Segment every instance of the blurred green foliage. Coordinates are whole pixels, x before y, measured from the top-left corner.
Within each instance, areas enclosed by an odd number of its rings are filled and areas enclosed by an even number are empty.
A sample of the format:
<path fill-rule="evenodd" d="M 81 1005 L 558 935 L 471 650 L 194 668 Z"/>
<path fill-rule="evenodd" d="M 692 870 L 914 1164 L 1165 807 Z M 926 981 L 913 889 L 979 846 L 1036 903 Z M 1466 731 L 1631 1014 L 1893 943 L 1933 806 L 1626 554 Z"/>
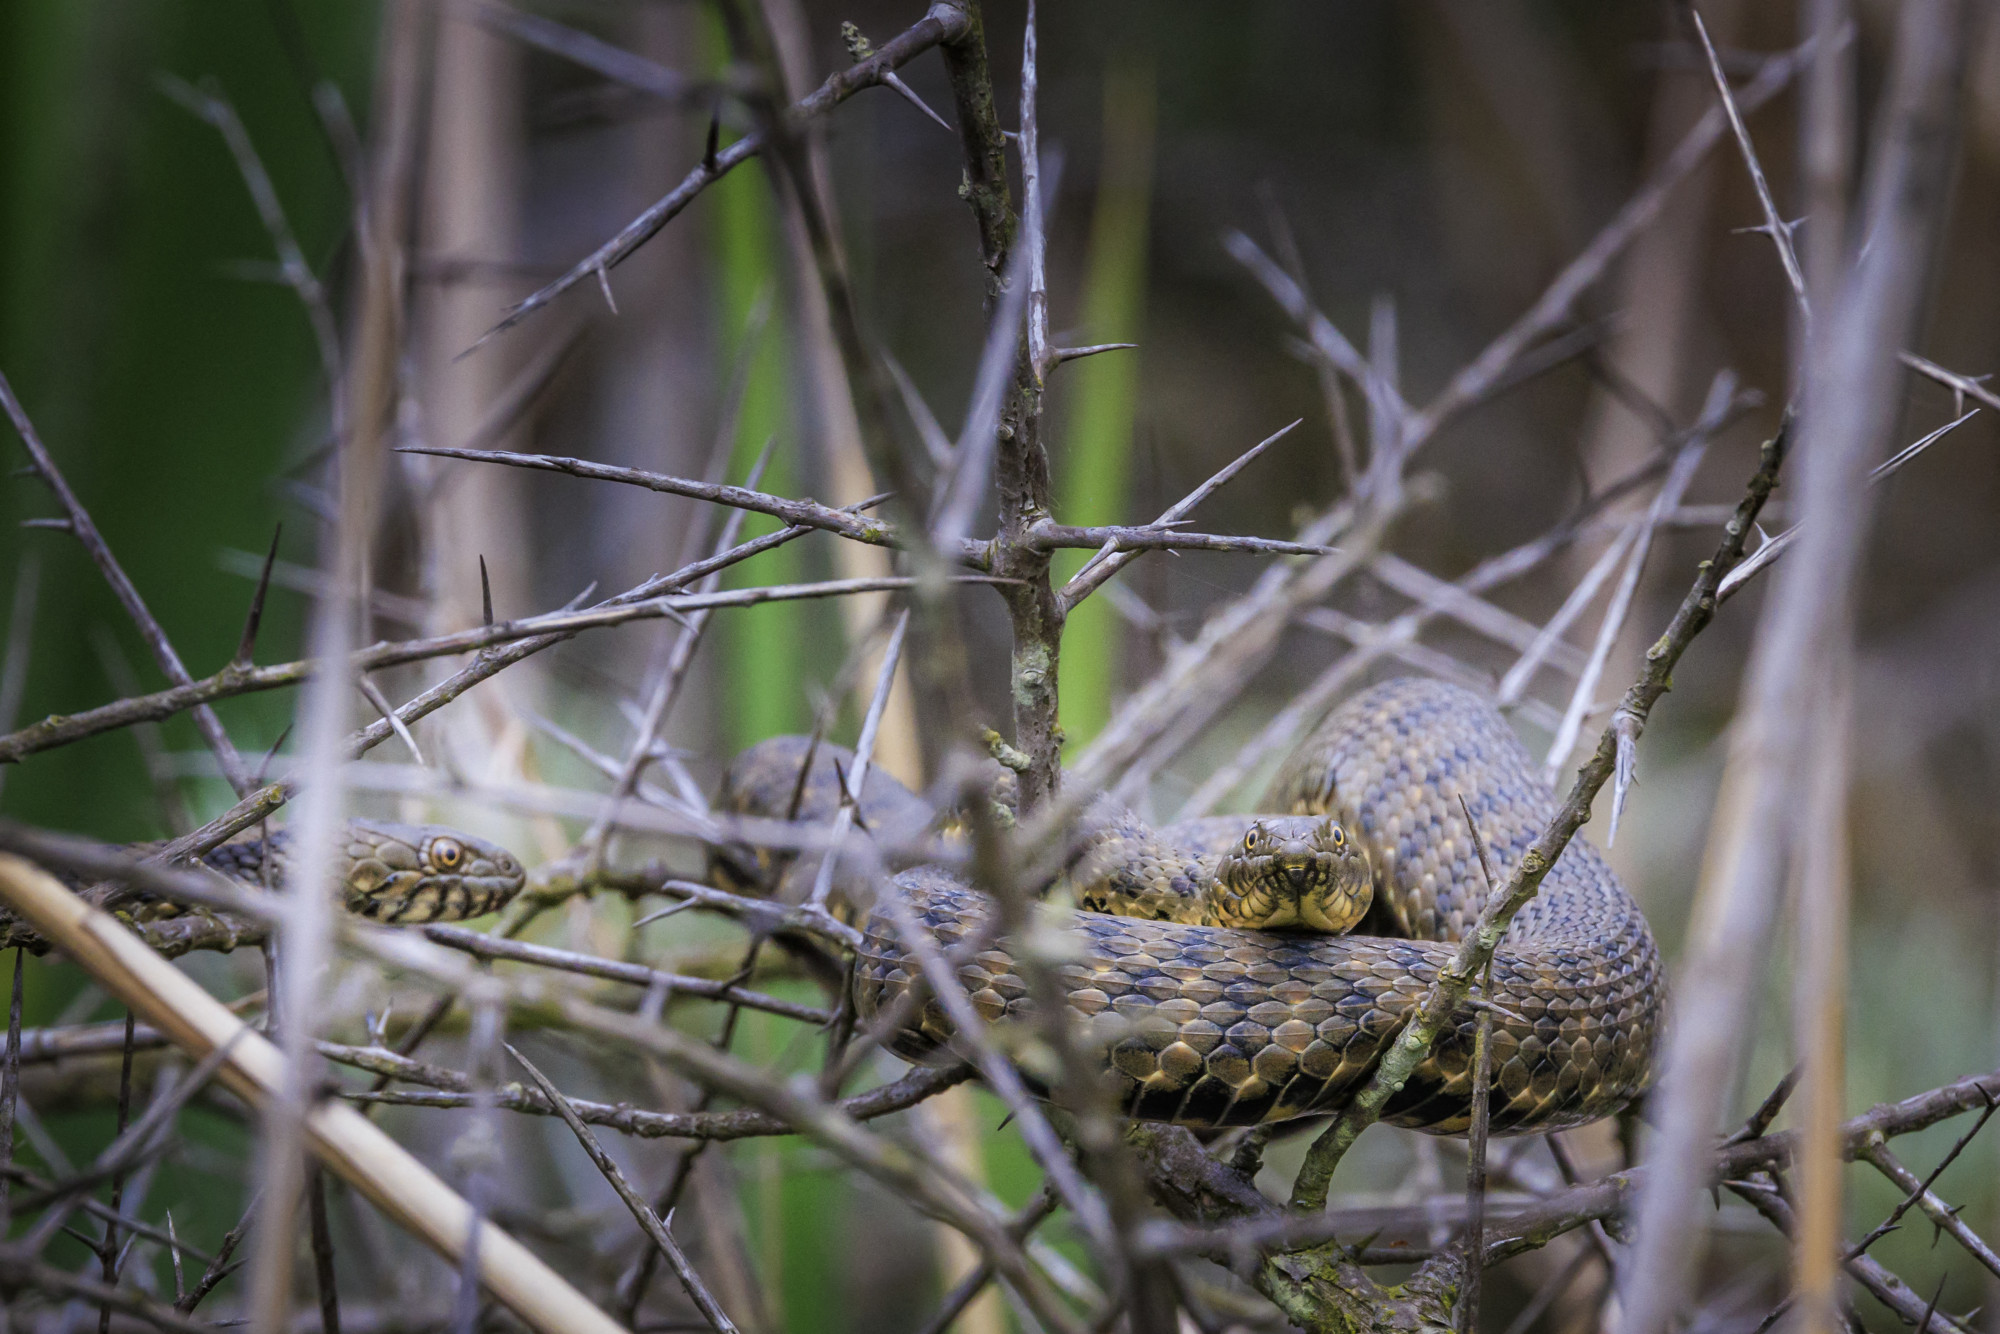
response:
<path fill-rule="evenodd" d="M 732 366 L 744 356 L 751 359 L 732 452 L 731 478 L 743 480 L 767 446 L 776 443 L 757 488 L 776 495 L 799 495 L 799 356 L 788 335 L 793 323 L 775 310 L 787 266 L 784 239 L 766 163 L 761 158 L 729 174 L 708 191 L 702 205 L 710 211 L 707 232 L 716 257 L 718 342 Z M 794 603 L 771 603 L 719 618 L 724 664 L 725 733 L 737 749 L 774 735 L 811 727 L 804 688 L 807 610 Z M 725 574 L 726 587 L 793 583 L 808 577 L 801 547 L 794 542 Z M 704 23 L 714 68 L 721 70 L 727 62 L 720 21 L 710 14 Z M 742 541 L 779 529 L 779 521 L 752 514 L 741 531 Z"/>
<path fill-rule="evenodd" d="M 1140 341 L 1144 318 L 1156 93 L 1150 66 L 1113 65 L 1104 90 L 1105 169 L 1101 172 L 1092 224 L 1078 344 Z M 1060 471 L 1059 520 L 1076 525 L 1121 524 L 1151 520 L 1130 513 L 1132 453 L 1139 410 L 1139 377 L 1141 349 L 1101 353 L 1058 369 L 1070 410 L 1054 449 Z M 1060 664 L 1061 720 L 1071 748 L 1087 742 L 1107 723 L 1121 676 L 1122 623 L 1107 598 L 1094 596 L 1080 605 L 1066 623 Z M 1090 553 L 1064 552 L 1056 565 L 1059 581 L 1078 570 Z"/>

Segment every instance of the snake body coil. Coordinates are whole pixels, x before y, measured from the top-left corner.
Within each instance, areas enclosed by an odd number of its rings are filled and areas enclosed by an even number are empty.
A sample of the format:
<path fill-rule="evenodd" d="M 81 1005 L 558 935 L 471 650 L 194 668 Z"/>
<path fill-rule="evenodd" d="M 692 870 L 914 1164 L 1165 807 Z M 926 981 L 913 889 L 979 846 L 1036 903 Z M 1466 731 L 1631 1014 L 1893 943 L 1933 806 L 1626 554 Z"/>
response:
<path fill-rule="evenodd" d="M 1475 694 L 1433 680 L 1390 681 L 1348 701 L 1293 754 L 1273 788 L 1273 806 L 1295 815 L 1334 815 L 1366 852 L 1373 868 L 1375 906 L 1363 927 L 1394 934 L 1332 936 L 1229 929 L 1079 911 L 1073 915 L 1081 958 L 1062 966 L 1070 1006 L 1104 1050 L 1124 1112 L 1133 1117 L 1205 1126 L 1256 1124 L 1338 1109 L 1360 1085 L 1478 915 L 1487 893 L 1461 797 L 1504 879 L 1552 815 L 1555 802 L 1506 722 Z M 1494 954 L 1491 1128 L 1497 1133 L 1557 1130 L 1617 1111 L 1646 1087 L 1664 994 L 1660 960 L 1644 917 L 1594 847 L 1574 838 Z M 833 810 L 835 753 L 823 746 L 807 782 L 798 778 L 805 743 L 787 738 L 749 751 L 733 769 L 723 799 L 736 810 L 824 819 Z M 1462 1013 L 1386 1109 L 1383 1120 L 1436 1133 L 1463 1133 L 1469 1123 L 1474 1016 Z M 895 877 L 918 921 L 948 949 L 975 932 L 990 910 L 980 894 L 940 868 L 920 865 Z M 920 972 L 884 914 L 866 920 L 856 966 L 857 1004 L 865 1017 L 884 1010 Z M 976 1009 L 991 1023 L 1019 1019 L 1028 994 L 1003 941 L 955 962 Z M 892 1041 L 899 1054 L 922 1061 L 949 1050 L 955 1035 L 932 1001 Z M 873 774 L 862 799 L 864 822 L 909 828 L 914 795 Z"/>

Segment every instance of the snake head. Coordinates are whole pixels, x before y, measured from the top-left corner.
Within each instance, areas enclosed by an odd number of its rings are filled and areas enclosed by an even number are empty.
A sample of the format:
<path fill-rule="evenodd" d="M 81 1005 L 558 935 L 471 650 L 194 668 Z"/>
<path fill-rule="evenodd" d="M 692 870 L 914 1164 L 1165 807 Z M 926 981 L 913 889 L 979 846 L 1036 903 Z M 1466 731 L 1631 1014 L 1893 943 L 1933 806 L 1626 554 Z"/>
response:
<path fill-rule="evenodd" d="M 1228 925 L 1257 928 L 1288 928 L 1341 935 L 1359 924 L 1372 901 L 1373 877 L 1367 855 L 1334 818 L 1293 818 L 1262 819 L 1250 825 L 1239 846 L 1222 859 L 1217 869 L 1215 916 Z"/>
<path fill-rule="evenodd" d="M 384 922 L 429 922 L 467 919 L 498 910 L 518 893 L 526 877 L 521 863 L 503 847 L 446 827 L 352 820 L 346 830 L 344 892 L 348 911 Z"/>

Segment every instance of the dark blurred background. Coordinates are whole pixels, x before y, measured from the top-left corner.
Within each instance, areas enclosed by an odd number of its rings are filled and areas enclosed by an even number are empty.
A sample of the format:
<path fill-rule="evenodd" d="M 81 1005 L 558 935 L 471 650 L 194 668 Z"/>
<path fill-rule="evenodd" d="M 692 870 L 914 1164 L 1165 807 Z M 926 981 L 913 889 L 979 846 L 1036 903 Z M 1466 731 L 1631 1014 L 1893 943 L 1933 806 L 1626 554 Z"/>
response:
<path fill-rule="evenodd" d="M 1203 530 L 1283 535 L 1343 485 L 1328 404 L 1283 315 L 1220 243 L 1236 227 L 1279 256 L 1293 237 L 1316 303 L 1359 345 L 1390 348 L 1405 395 L 1420 405 L 1524 307 L 1611 216 L 1715 95 L 1671 5 L 1432 0 L 1421 3 L 1052 5 L 1041 14 L 1041 142 L 1061 174 L 1049 207 L 1051 314 L 1061 342 L 1137 342 L 1057 374 L 1049 421 L 1066 522 L 1142 522 L 1293 417 L 1306 424 L 1200 511 Z M 196 676 L 216 669 L 235 646 L 256 560 L 282 521 L 281 557 L 300 568 L 267 617 L 258 659 L 297 657 L 321 511 L 330 402 L 314 337 L 222 137 L 161 87 L 185 79 L 235 106 L 336 317 L 346 317 L 353 201 L 337 105 L 368 133 L 379 11 L 343 0 L 10 0 L 0 18 L 0 368 Z M 475 438 L 510 394 L 527 398 L 487 442 L 700 476 L 723 447 L 734 479 L 775 439 L 764 488 L 846 504 L 872 491 L 825 387 L 811 270 L 760 159 L 725 179 L 609 278 L 616 314 L 591 283 L 463 361 L 452 360 L 510 304 L 590 251 L 699 161 L 708 113 L 652 100 L 443 6 L 427 71 L 412 243 L 404 437 L 447 445 Z M 2000 470 L 1993 417 L 1981 413 L 1889 483 L 1870 556 L 1861 632 L 1850 1105 L 1857 1107 L 1994 1065 L 2000 947 Z M 1690 502 L 1733 501 L 1790 390 L 1788 299 L 1740 159 L 1725 145 L 1583 305 L 1587 351 L 1457 420 L 1418 460 L 1435 485 L 1393 537 L 1396 552 L 1444 578 L 1534 535 L 1658 447 L 1644 400 L 1684 427 L 1723 367 L 1767 399 L 1709 453 Z M 522 615 L 673 567 L 709 518 L 685 500 L 546 476 L 403 458 L 377 554 L 376 634 L 392 638 L 472 620 L 483 553 L 500 615 Z M 959 198 L 959 142 L 892 91 L 870 89 L 826 120 L 823 159 L 868 324 L 951 434 L 959 428 L 985 331 L 976 229 Z M 10 474 L 0 535 L 0 599 L 10 600 L 6 727 L 161 684 L 145 649 L 74 541 L 18 522 L 53 512 L 41 486 Z M 1638 790 L 1613 853 L 1671 949 L 1678 944 L 1759 592 L 1753 585 L 1694 647 L 1644 744 Z M 533 721 L 544 716 L 619 754 L 630 732 L 621 710 L 659 646 L 651 630 L 583 639 L 514 671 L 419 729 L 458 776 L 592 781 Z M 806 724 L 864 618 L 813 603 L 725 617 L 670 728 L 702 783 L 739 744 Z M 118 731 L 0 772 L 6 815 L 113 839 L 152 838 L 217 811 L 226 798 L 184 717 L 145 737 Z M 1952 213 L 1921 353 L 1970 376 L 2000 365 L 2000 25 L 1987 24 L 1975 59 Z M 1149 556 L 1124 581 L 1162 620 L 1148 631 L 1097 598 L 1072 631 L 1064 723 L 1080 743 L 1210 603 L 1254 579 L 1259 556 Z M 784 1329 L 860 1329 L 917 1319 L 928 1260 L 892 1264 L 865 1238 L 824 1226 L 765 1248 Z M 541 3 L 536 11 L 694 77 L 726 67 L 723 25 L 703 4 Z M 767 0 L 796 95 L 847 63 L 843 19 L 880 43 L 921 17 L 916 5 Z M 1301 630 L 1252 695 L 1154 786 L 1163 815 L 1336 651 L 1336 640 Z M 1607 682 L 1620 687 L 1715 536 L 1704 528 L 1664 536 Z M 1737 74 L 1800 36 L 1793 6 L 1714 0 L 1702 9 Z M 1750 120 L 1782 210 L 1797 213 L 1795 100 L 1788 92 Z M 1544 621 L 1602 548 L 1602 538 L 1493 597 L 1530 621 Z M 979 601 L 967 621 L 990 723 L 1006 725 L 1005 618 Z M 1855 11 L 1861 123 L 1873 108 L 1896 6 L 1865 0 Z M 758 583 L 865 572 L 818 535 L 740 574 Z M 279 692 L 221 706 L 246 755 L 277 743 L 296 700 Z M 1023 13 L 1008 3 L 986 13 L 1004 123 L 1013 124 Z M 1913 377 L 1897 445 L 1954 417 L 1950 392 Z M 1909 1228 L 1877 1251 L 1925 1291 L 1945 1263 Z M 896 1230 L 915 1225 L 866 1193 L 799 1197 L 783 1213 L 849 1209 Z M 1389 1192 L 1420 1154 L 1382 1130 L 1370 1171 Z M 903 71 L 910 88 L 948 117 L 952 100 L 934 53 Z M 1379 620 L 1407 603 L 1365 580 L 1341 594 L 1342 610 Z M 1510 657 L 1446 629 L 1429 639 L 1496 677 Z M 1011 1138 L 981 1134 L 998 1189 L 1028 1177 Z M 30 1001 L 30 1023 L 51 1020 L 76 988 L 52 970 Z M 1751 1081 L 1753 1099 L 1789 1064 L 1780 1018 Z M 915 777 L 925 748 L 908 723 L 890 766 Z M 1958 1181 L 1993 1180 L 1993 1153 L 1975 1145 Z M 1870 1181 L 1853 1207 L 1863 1221 L 1894 1201 Z M 749 1205 L 771 1238 L 778 1183 Z M 1561 709 L 1569 681 L 1545 672 L 1536 694 Z M 1997 1193 L 1958 1187 L 1990 1227 Z M 1978 1304 L 1968 1264 L 1945 1303 Z"/>

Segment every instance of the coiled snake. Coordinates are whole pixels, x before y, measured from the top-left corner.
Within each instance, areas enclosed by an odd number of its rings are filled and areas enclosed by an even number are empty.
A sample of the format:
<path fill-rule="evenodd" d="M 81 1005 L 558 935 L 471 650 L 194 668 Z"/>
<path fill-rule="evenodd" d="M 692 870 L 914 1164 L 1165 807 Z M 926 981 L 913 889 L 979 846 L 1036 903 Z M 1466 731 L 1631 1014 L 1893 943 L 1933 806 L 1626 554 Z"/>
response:
<path fill-rule="evenodd" d="M 1347 701 L 1293 753 L 1271 788 L 1269 805 L 1295 815 L 1331 815 L 1370 863 L 1374 905 L 1360 934 L 1334 935 L 1242 929 L 1083 911 L 1073 914 L 1081 958 L 1062 967 L 1070 1007 L 1104 1049 L 1126 1115 L 1199 1126 L 1247 1125 L 1335 1110 L 1358 1088 L 1477 916 L 1487 894 L 1461 798 L 1503 878 L 1553 814 L 1554 799 L 1506 722 L 1476 694 L 1435 680 L 1387 681 Z M 1594 847 L 1577 837 L 1568 846 L 1494 954 L 1490 1000 L 1495 1008 L 1490 1114 L 1494 1133 L 1546 1132 L 1618 1111 L 1646 1087 L 1664 996 L 1661 962 L 1645 918 Z M 1108 866 L 1170 898 L 1205 892 L 1217 842 L 1285 817 L 1236 817 L 1150 831 L 1122 814 L 1090 840 L 1077 897 L 1134 905 L 1088 878 Z M 822 745 L 804 776 L 805 739 L 777 738 L 740 755 L 725 781 L 721 804 L 742 813 L 825 821 L 834 811 L 847 753 Z M 1463 1133 L 1469 1122 L 1474 1015 L 1462 1012 L 1385 1112 L 1384 1121 L 1443 1134 Z M 948 949 L 973 931 L 990 910 L 982 896 L 941 867 L 916 866 L 894 877 L 917 920 Z M 872 1018 L 906 990 L 919 971 L 886 915 L 874 911 L 864 922 L 855 978 L 859 1012 Z M 995 1024 L 1020 1018 L 1027 993 L 1003 940 L 956 965 L 980 1015 Z M 919 827 L 929 812 L 907 789 L 871 771 L 859 814 L 870 827 Z M 939 1059 L 955 1038 L 933 1000 L 891 1042 L 908 1059 Z M 1150 860 L 1185 837 L 1176 866 L 1190 884 L 1173 890 Z"/>

